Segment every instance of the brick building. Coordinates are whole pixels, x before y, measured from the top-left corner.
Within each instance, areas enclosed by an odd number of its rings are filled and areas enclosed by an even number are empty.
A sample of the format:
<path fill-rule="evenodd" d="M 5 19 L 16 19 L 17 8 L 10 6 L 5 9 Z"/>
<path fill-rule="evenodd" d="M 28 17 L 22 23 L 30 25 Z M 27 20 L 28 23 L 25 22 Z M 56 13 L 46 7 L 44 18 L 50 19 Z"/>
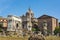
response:
<path fill-rule="evenodd" d="M 41 33 L 42 31 L 42 34 L 46 35 L 47 34 L 55 34 L 53 33 L 55 29 L 55 28 L 59 26 L 58 21 L 59 20 L 51 16 L 47 15 L 42 15 L 42 16 L 38 18 L 38 25 L 40 29 Z"/>
<path fill-rule="evenodd" d="M 6 18 L 0 17 L 0 29 L 6 30 L 8 26 L 8 22 Z"/>

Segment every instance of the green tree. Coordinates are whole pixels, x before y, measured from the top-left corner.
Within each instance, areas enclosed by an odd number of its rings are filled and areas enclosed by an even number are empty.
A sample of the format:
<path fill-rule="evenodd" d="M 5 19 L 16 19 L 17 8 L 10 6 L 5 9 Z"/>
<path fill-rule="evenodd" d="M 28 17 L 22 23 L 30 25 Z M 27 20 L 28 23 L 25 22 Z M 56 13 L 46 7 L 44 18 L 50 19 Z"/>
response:
<path fill-rule="evenodd" d="M 39 27 L 37 27 L 39 26 L 35 24 L 33 28 L 32 27 L 32 31 L 40 31 Z"/>
<path fill-rule="evenodd" d="M 32 28 L 32 31 L 36 31 L 36 29 L 34 28 Z"/>
<path fill-rule="evenodd" d="M 57 33 L 60 33 L 60 27 L 56 27 L 54 31 L 55 36 Z"/>
<path fill-rule="evenodd" d="M 50 30 L 47 30 L 47 35 L 49 35 L 51 33 Z"/>

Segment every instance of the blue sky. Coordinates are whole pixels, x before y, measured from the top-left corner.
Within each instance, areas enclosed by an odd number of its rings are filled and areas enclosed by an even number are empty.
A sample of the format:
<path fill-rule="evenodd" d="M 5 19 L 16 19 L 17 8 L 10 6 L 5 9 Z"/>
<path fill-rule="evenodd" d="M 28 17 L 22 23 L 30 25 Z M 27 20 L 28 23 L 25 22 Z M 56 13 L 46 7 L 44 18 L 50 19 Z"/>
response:
<path fill-rule="evenodd" d="M 60 21 L 60 0 L 0 0 L 0 16 L 6 17 L 6 16 L 10 14 L 18 16 L 20 16 L 26 13 L 29 7 L 31 7 L 31 9 L 34 13 L 35 17 L 38 17 L 44 14 L 45 14 L 58 18 Z"/>

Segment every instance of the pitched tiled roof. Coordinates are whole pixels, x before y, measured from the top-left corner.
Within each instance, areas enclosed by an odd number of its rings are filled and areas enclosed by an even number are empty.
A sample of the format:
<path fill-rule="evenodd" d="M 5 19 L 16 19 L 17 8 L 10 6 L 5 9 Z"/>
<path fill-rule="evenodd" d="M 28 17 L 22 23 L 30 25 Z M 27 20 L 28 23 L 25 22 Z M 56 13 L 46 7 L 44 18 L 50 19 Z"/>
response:
<path fill-rule="evenodd" d="M 38 19 L 45 18 L 45 17 L 49 18 L 53 18 L 57 19 L 57 18 L 47 15 L 43 15 L 39 17 L 38 18 Z"/>

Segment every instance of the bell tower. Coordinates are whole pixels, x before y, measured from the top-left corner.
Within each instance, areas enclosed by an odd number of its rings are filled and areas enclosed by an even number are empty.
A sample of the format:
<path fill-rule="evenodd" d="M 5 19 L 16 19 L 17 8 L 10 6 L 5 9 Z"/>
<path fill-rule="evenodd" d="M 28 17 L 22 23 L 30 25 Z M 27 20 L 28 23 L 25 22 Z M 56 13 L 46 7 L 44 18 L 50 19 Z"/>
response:
<path fill-rule="evenodd" d="M 27 18 L 28 17 L 31 16 L 32 19 L 34 16 L 34 14 L 31 9 L 30 7 L 26 13 Z"/>
<path fill-rule="evenodd" d="M 32 28 L 32 22 L 31 21 L 34 16 L 34 15 L 31 9 L 29 8 L 27 12 L 26 11 L 27 23 L 27 28 L 30 32 Z"/>

